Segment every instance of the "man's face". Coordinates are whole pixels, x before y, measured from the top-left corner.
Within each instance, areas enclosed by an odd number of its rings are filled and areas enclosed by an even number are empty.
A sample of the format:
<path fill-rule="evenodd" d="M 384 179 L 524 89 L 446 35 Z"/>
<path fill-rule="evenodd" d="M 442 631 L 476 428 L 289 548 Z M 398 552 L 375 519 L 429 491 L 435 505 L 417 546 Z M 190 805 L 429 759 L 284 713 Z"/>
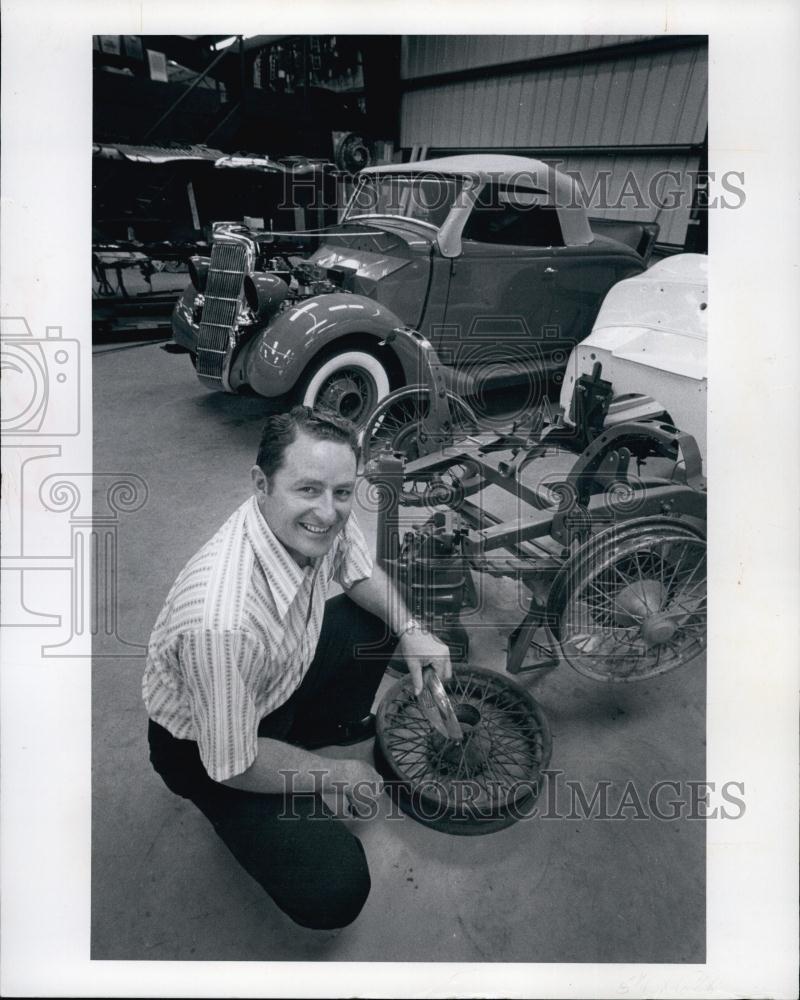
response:
<path fill-rule="evenodd" d="M 330 548 L 336 536 L 343 528 L 351 512 L 356 475 L 356 459 L 350 447 L 343 443 L 316 439 L 299 431 L 296 440 L 286 448 L 281 466 L 268 480 L 258 466 L 253 466 L 252 475 L 260 509 L 270 529 L 300 565 L 325 554 Z"/>

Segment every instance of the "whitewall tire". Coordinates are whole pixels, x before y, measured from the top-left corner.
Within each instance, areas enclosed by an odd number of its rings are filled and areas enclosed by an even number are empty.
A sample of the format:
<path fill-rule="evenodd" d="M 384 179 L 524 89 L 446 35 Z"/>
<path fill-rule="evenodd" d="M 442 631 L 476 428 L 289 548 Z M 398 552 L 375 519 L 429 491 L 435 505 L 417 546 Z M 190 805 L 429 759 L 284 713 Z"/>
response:
<path fill-rule="evenodd" d="M 331 356 L 316 367 L 312 367 L 304 379 L 298 395 L 301 402 L 307 406 L 328 409 L 340 416 L 350 420 L 358 427 L 362 427 L 376 406 L 390 391 L 389 377 L 382 363 L 372 355 L 362 351 L 351 350 Z"/>

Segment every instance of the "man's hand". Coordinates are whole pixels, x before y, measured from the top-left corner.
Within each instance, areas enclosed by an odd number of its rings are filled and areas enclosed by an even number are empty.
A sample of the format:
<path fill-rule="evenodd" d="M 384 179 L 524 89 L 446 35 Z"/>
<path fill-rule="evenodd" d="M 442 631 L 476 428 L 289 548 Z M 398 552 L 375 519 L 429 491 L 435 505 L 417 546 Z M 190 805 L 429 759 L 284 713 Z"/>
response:
<path fill-rule="evenodd" d="M 356 759 L 335 760 L 335 780 L 329 787 L 329 793 L 344 791 L 345 803 L 350 815 L 362 818 L 371 818 L 375 816 L 378 806 L 378 801 L 383 790 L 383 781 L 379 773 L 365 761 Z M 335 815 L 341 816 L 341 811 L 338 807 L 333 810 Z"/>
<path fill-rule="evenodd" d="M 399 641 L 397 650 L 404 659 L 411 674 L 415 695 L 419 695 L 423 689 L 422 670 L 427 665 L 432 665 L 441 680 L 445 682 L 451 677 L 452 671 L 448 647 L 419 625 L 414 625 L 403 633 Z"/>

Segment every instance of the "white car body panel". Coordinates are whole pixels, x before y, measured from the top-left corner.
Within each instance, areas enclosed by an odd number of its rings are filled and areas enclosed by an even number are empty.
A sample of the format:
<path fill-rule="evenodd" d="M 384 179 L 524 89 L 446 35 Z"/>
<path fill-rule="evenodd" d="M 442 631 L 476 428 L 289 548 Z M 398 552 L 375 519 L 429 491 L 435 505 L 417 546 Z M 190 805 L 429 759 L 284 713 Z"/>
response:
<path fill-rule="evenodd" d="M 585 374 L 590 375 L 596 361 L 602 364 L 602 378 L 612 383 L 615 395 L 605 425 L 667 411 L 677 428 L 694 435 L 705 463 L 706 448 L 707 352 L 707 257 L 699 254 L 683 254 L 662 260 L 643 273 L 620 282 L 608 292 L 599 312 L 591 334 L 574 349 L 567 364 L 560 400 L 567 423 L 576 379 Z"/>

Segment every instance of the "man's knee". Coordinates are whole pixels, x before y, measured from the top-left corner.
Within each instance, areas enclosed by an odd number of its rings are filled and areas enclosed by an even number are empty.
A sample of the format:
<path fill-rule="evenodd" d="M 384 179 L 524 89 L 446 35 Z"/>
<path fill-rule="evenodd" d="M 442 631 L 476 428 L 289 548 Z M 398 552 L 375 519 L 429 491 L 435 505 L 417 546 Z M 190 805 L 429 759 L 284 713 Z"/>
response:
<path fill-rule="evenodd" d="M 313 929 L 326 930 L 341 928 L 353 923 L 360 913 L 370 892 L 371 882 L 366 858 L 360 843 L 356 841 L 352 858 L 341 862 L 326 877 L 316 879 L 313 884 L 303 885 L 301 875 L 298 891 L 289 905 L 282 906 L 286 913 L 299 925 Z"/>

